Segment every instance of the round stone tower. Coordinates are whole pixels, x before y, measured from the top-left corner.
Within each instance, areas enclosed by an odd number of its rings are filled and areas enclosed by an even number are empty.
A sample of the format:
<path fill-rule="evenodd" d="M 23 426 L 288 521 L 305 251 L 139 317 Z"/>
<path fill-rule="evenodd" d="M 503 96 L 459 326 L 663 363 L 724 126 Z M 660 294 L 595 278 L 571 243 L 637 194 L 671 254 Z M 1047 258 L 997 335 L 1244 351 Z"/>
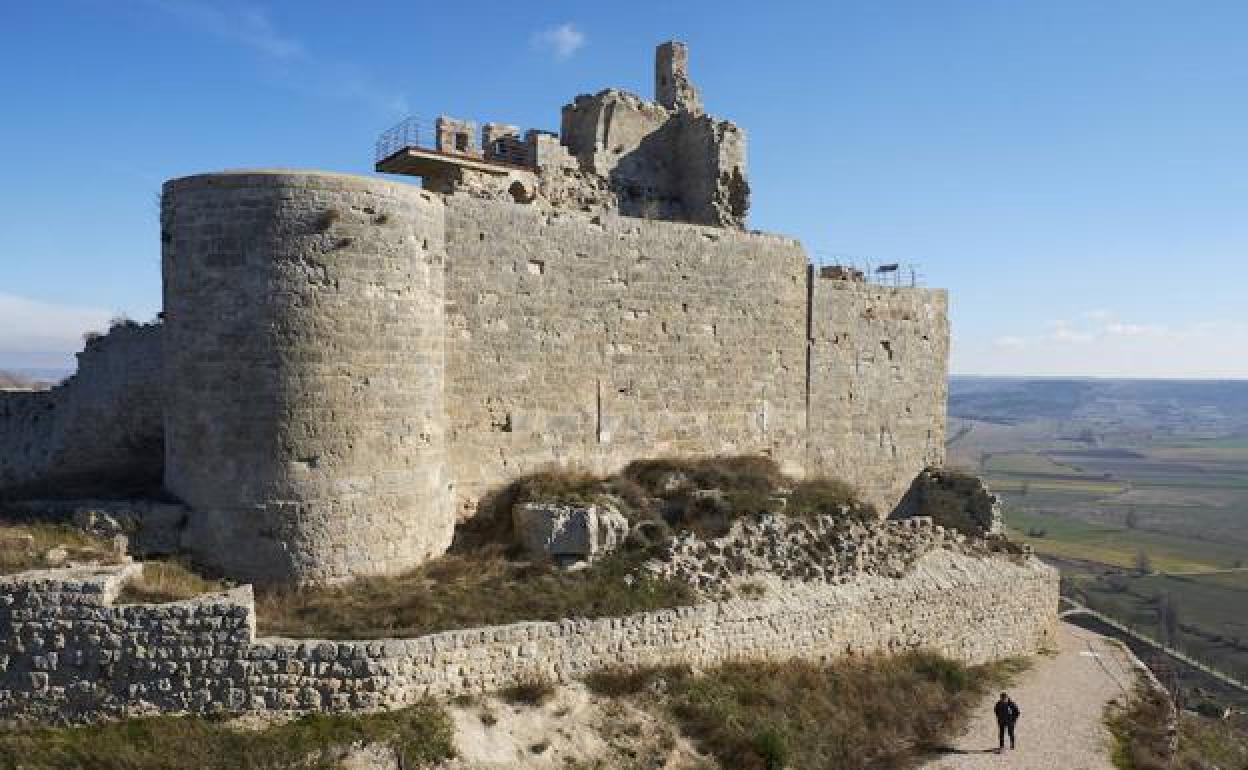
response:
<path fill-rule="evenodd" d="M 413 186 L 369 178 L 323 173 L 250 171 L 192 176 L 167 182 L 163 192 L 162 221 L 166 404 L 166 487 L 192 508 L 184 540 L 196 560 L 234 577 L 268 583 L 305 583 L 400 571 L 446 550 L 454 524 L 446 467 L 444 383 L 444 220 L 441 200 Z"/>

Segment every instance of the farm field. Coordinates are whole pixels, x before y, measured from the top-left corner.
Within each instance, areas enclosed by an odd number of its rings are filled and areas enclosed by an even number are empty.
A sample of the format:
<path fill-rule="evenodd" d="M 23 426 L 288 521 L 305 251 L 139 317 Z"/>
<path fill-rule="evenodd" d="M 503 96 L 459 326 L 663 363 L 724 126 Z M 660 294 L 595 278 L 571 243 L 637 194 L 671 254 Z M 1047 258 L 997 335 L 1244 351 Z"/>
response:
<path fill-rule="evenodd" d="M 1135 569 L 1140 554 L 1146 555 L 1153 569 L 1160 572 L 1197 572 L 1235 567 L 1248 563 L 1248 553 L 1239 545 L 1191 539 L 1168 533 L 1131 529 L 1121 525 L 1096 523 L 1065 517 L 1008 511 L 1005 519 L 1012 537 L 1028 544 L 1040 555 L 1091 562 L 1123 569 Z"/>
<path fill-rule="evenodd" d="M 1232 675 L 1248 678 L 1248 570 L 1234 570 L 1248 564 L 1248 382 L 1051 381 L 954 379 L 950 389 L 949 464 L 982 476 L 1001 497 L 1011 536 L 1032 546 L 1039 555 L 1062 568 L 1064 592 L 1154 637 L 1172 634 L 1174 645 Z"/>

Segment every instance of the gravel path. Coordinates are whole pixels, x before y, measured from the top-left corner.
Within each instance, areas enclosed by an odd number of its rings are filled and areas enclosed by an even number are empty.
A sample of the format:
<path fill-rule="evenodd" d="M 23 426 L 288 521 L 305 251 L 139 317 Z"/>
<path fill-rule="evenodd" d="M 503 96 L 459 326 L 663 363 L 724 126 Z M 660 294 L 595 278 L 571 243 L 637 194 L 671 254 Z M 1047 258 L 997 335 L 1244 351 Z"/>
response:
<path fill-rule="evenodd" d="M 1137 676 L 1130 654 L 1107 638 L 1062 622 L 1058 634 L 1058 655 L 1036 655 L 1031 668 L 1008 690 L 1022 712 L 1017 728 L 1018 750 L 997 754 L 997 729 L 992 710 L 997 693 L 984 701 L 965 734 L 958 738 L 948 753 L 924 765 L 922 770 L 978 770 L 982 768 L 1025 768 L 1029 770 L 1114 770 L 1109 757 L 1111 739 L 1102 719 L 1107 701 L 1125 696 L 1133 686 Z"/>

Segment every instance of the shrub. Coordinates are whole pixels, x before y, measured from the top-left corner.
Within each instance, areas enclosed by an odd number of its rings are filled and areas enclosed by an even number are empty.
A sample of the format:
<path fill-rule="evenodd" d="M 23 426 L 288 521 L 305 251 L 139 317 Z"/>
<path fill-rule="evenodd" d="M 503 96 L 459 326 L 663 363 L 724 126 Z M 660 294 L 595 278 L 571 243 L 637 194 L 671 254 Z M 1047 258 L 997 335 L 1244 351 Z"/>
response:
<path fill-rule="evenodd" d="M 719 489 L 727 493 L 755 492 L 761 494 L 768 494 L 778 487 L 785 486 L 789 481 L 771 458 L 763 456 L 715 456 L 703 458 L 667 458 L 634 461 L 625 468 L 621 475 L 634 481 L 654 497 L 665 497 L 682 490 Z"/>
<path fill-rule="evenodd" d="M 774 728 L 767 728 L 758 734 L 754 740 L 754 749 L 766 770 L 782 770 L 788 766 L 790 753 L 786 740 L 782 734 Z"/>
<path fill-rule="evenodd" d="M 647 691 L 666 689 L 670 683 L 683 681 L 692 675 L 688 666 L 667 666 L 653 667 L 631 666 L 611 669 L 598 670 L 587 675 L 584 680 L 587 687 L 596 694 L 612 697 L 635 695 Z"/>
<path fill-rule="evenodd" d="M 1115 739 L 1115 744 L 1112 757 L 1115 766 L 1121 770 L 1164 770 L 1171 767 L 1170 734 L 1172 707 L 1166 697 L 1152 688 L 1140 684 L 1124 705 L 1112 701 L 1107 707 L 1106 723 Z"/>
<path fill-rule="evenodd" d="M 293 767 L 322 770 L 339 767 L 345 749 L 357 743 L 386 744 L 398 751 L 405 768 L 429 766 L 454 755 L 452 722 L 442 708 L 430 700 L 402 710 L 368 715 L 314 715 L 257 731 L 236 730 L 218 721 L 199 718 L 163 717 L 123 721 L 79 728 L 17 727 L 0 732 L 0 770 L 56 770 L 87 767 L 102 770 L 223 770 L 241 768 L 252 770 L 278 770 Z"/>
<path fill-rule="evenodd" d="M 533 674 L 506 688 L 500 693 L 505 700 L 513 704 L 521 704 L 534 707 L 542 705 L 555 695 L 556 688 L 552 681 L 543 675 Z"/>
<path fill-rule="evenodd" d="M 727 767 L 758 770 L 788 766 L 796 768 L 898 768 L 912 765 L 920 751 L 938 745 L 961 728 L 982 696 L 1006 682 L 1020 664 L 970 667 L 925 652 L 899 656 L 846 659 L 823 665 L 806 662 L 727 664 L 712 668 L 699 676 L 673 680 L 670 695 L 650 705 L 670 712 L 684 733 Z"/>
<path fill-rule="evenodd" d="M 771 458 L 763 456 L 714 456 L 710 457 L 671 457 L 631 462 L 620 474 L 604 478 L 578 469 L 548 468 L 517 480 L 484 496 L 474 517 L 457 528 L 454 550 L 465 553 L 486 543 L 511 544 L 513 540 L 511 513 L 515 506 L 527 502 L 549 502 L 569 504 L 612 504 L 635 525 L 658 521 L 676 531 L 691 531 L 708 538 L 726 533 L 735 519 L 745 515 L 782 511 L 794 516 L 839 515 L 846 505 L 855 518 L 877 520 L 875 509 L 858 502 L 851 487 L 836 480 L 814 479 L 797 482 L 783 474 Z M 671 536 L 660 527 L 650 527 L 646 533 L 631 539 L 630 548 L 645 552 Z"/>
<path fill-rule="evenodd" d="M 316 230 L 323 233 L 331 229 L 335 223 L 341 219 L 342 215 L 339 210 L 330 208 L 323 211 L 319 216 L 315 224 Z"/>

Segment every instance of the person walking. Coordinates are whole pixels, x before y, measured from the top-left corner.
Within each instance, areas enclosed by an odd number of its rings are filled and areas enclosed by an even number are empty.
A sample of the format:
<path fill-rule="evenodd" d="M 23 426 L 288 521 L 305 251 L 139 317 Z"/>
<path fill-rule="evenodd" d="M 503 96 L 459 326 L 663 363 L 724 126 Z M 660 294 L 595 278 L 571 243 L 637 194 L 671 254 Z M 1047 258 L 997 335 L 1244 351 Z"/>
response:
<path fill-rule="evenodd" d="M 1011 750 L 1015 749 L 1015 725 L 1021 714 L 1020 708 L 1012 701 L 1007 693 L 1002 692 L 999 699 L 995 705 L 994 711 L 999 730 L 999 744 L 998 753 L 1004 751 L 1005 745 L 1005 738 L 1008 732 Z"/>

